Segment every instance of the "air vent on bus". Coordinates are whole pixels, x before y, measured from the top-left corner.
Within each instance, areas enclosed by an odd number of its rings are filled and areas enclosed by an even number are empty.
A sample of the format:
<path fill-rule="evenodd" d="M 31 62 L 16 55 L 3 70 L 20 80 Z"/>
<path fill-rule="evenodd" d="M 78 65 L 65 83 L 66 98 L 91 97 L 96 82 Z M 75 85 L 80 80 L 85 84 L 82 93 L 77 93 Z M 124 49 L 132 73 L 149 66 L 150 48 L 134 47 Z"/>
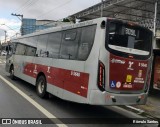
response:
<path fill-rule="evenodd" d="M 98 72 L 98 86 L 101 91 L 105 91 L 105 68 L 104 64 L 100 61 L 99 60 L 99 65 L 98 69 L 99 67 Z"/>

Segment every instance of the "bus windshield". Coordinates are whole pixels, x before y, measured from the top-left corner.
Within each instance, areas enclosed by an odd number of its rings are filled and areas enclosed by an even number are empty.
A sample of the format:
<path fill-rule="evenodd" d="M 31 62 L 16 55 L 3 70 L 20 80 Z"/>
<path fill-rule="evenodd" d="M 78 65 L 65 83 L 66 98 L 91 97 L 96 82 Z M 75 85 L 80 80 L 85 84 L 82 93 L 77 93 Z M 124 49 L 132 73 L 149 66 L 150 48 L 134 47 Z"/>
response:
<path fill-rule="evenodd" d="M 108 34 L 108 46 L 109 48 L 114 50 L 123 52 L 132 54 L 141 55 L 149 55 L 150 53 L 151 47 L 152 35 L 150 31 L 144 28 L 127 24 L 128 23 L 116 22 L 111 22 L 109 23 Z"/>

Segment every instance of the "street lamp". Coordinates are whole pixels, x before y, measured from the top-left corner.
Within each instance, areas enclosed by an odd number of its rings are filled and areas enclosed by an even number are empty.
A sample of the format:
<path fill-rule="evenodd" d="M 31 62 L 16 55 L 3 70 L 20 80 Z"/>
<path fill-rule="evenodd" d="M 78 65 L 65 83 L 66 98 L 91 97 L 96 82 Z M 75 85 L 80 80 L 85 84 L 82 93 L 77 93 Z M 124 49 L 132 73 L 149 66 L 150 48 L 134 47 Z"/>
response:
<path fill-rule="evenodd" d="M 21 22 L 21 35 L 24 35 L 22 34 L 23 28 L 22 29 L 23 20 L 23 15 L 19 14 L 12 14 L 14 13 L 10 14 L 13 16 L 17 16 L 17 17 Z"/>
<path fill-rule="evenodd" d="M 6 26 L 7 27 L 13 31 L 17 33 L 17 31 L 16 31 L 7 25 L 5 24 L 0 24 Z"/>
<path fill-rule="evenodd" d="M 5 42 L 6 44 L 7 33 L 6 29 L 5 31 L 4 29 L 5 35 Z"/>
<path fill-rule="evenodd" d="M 16 32 L 18 31 L 16 31 L 7 25 L 5 24 L 0 24 L 1 26 L 5 25 L 4 26 L 8 27 L 8 28 L 16 33 L 16 38 L 18 33 Z"/>

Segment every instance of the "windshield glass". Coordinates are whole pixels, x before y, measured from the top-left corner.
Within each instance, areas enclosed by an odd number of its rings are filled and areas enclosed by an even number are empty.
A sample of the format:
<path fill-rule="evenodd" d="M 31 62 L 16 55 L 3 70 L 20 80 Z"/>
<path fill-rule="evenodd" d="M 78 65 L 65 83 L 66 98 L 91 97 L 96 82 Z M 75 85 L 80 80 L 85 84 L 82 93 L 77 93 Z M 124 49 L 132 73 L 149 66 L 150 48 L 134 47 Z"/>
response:
<path fill-rule="evenodd" d="M 150 53 L 151 46 L 152 36 L 151 32 L 143 28 L 127 24 L 126 24 L 119 22 L 110 22 L 109 27 L 109 33 L 108 47 L 115 50 L 127 53 L 135 54 L 140 55 L 149 55 Z"/>

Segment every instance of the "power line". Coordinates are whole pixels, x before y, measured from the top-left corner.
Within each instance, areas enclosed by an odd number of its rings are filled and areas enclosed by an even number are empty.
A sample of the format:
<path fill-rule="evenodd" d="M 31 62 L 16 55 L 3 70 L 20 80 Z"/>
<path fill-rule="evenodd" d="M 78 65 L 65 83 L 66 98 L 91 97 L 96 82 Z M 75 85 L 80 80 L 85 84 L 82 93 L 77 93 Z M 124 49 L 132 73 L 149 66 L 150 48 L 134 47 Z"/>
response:
<path fill-rule="evenodd" d="M 70 0 L 66 2 L 50 10 L 38 16 L 37 19 L 40 17 L 43 17 L 45 14 L 45 16 L 52 12 L 54 10 L 66 5 L 72 1 L 73 0 Z"/>
<path fill-rule="evenodd" d="M 33 5 L 39 1 L 40 0 L 36 0 L 34 1 L 35 0 L 31 1 L 27 6 L 25 6 L 22 10 L 23 13 L 28 10 L 28 8 L 32 7 L 30 6 Z"/>
<path fill-rule="evenodd" d="M 30 5 L 33 5 L 39 1 L 40 0 L 30 0 L 26 1 L 23 5 L 22 3 L 22 7 L 21 5 L 18 9 L 14 10 L 14 12 L 23 12 L 23 13 L 30 7 L 32 6 Z"/>
<path fill-rule="evenodd" d="M 16 12 L 20 10 L 20 9 L 25 7 L 28 3 L 32 1 L 33 0 L 28 0 L 22 4 L 18 9 L 14 10 L 14 12 Z"/>

